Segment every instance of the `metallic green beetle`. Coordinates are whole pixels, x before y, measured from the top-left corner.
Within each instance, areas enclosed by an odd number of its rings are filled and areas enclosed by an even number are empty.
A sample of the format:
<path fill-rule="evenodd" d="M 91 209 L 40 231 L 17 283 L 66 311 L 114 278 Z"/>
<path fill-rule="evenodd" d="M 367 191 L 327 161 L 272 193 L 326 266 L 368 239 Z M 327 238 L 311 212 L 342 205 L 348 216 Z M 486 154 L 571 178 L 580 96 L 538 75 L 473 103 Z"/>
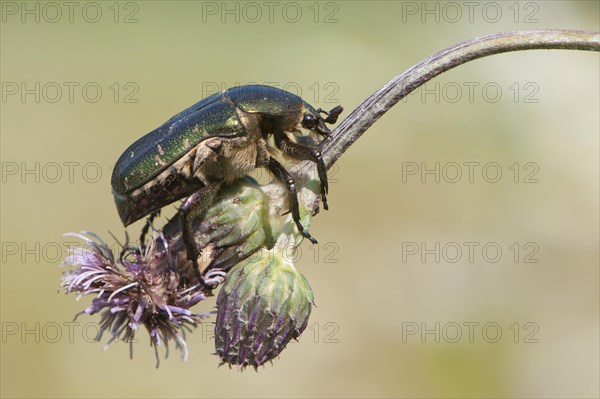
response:
<path fill-rule="evenodd" d="M 264 85 L 250 85 L 232 88 L 206 98 L 171 118 L 161 126 L 147 134 L 128 147 L 115 164 L 111 182 L 117 208 L 122 222 L 126 226 L 147 215 L 155 216 L 160 208 L 187 196 L 179 209 L 183 237 L 188 257 L 192 262 L 200 284 L 204 283 L 198 264 L 199 249 L 193 241 L 192 220 L 203 213 L 211 204 L 222 185 L 242 177 L 257 167 L 266 167 L 286 183 L 289 194 L 290 211 L 297 227 L 303 236 L 316 243 L 315 239 L 305 230 L 300 221 L 297 194 L 293 176 L 271 155 L 268 139 L 272 134 L 276 146 L 285 154 L 295 159 L 312 161 L 316 162 L 321 185 L 321 192 L 324 209 L 328 209 L 326 197 L 328 189 L 326 170 L 321 154 L 317 148 L 300 143 L 294 139 L 294 134 L 302 133 L 300 128 L 305 128 L 327 138 L 331 132 L 326 125 L 335 123 L 343 109 L 340 105 L 328 112 L 314 108 L 298 96 L 283 90 Z M 142 230 L 142 244 L 149 225 Z"/>

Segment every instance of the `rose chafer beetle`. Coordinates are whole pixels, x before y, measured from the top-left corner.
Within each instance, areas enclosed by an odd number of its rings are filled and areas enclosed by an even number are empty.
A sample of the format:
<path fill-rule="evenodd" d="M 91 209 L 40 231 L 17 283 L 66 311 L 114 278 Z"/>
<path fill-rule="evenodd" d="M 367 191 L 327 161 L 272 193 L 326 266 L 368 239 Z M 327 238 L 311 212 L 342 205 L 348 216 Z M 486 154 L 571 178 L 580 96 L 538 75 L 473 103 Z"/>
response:
<path fill-rule="evenodd" d="M 328 189 L 326 168 L 319 150 L 314 146 L 301 143 L 297 139 L 302 127 L 326 138 L 332 133 L 326 125 L 335 123 L 343 109 L 340 105 L 327 112 L 313 107 L 298 96 L 283 90 L 264 85 L 248 85 L 229 89 L 206 98 L 178 114 L 128 147 L 118 160 L 113 171 L 111 182 L 117 208 L 122 222 L 126 226 L 149 214 L 150 216 L 140 239 L 142 245 L 151 220 L 161 208 L 180 199 L 185 198 L 179 209 L 179 216 L 188 259 L 192 261 L 198 280 L 205 285 L 198 264 L 199 249 L 193 240 L 192 221 L 206 211 L 223 185 L 232 182 L 259 167 L 267 167 L 287 185 L 289 196 L 289 207 L 294 221 L 301 234 L 312 242 L 317 243 L 301 224 L 295 183 L 293 177 L 275 158 L 268 140 L 271 135 L 275 144 L 285 155 L 297 160 L 310 160 L 316 163 L 321 186 L 321 196 L 324 208 L 328 209 L 326 196 Z"/>

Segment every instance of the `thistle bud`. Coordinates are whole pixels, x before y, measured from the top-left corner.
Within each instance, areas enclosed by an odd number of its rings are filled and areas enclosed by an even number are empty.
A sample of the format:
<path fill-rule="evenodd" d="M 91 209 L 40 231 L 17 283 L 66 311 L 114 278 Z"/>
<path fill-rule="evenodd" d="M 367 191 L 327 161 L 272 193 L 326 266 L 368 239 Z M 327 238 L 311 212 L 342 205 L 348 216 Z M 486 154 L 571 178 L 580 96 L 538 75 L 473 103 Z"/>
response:
<path fill-rule="evenodd" d="M 281 353 L 291 339 L 296 339 L 303 332 L 307 325 L 313 301 L 313 293 L 305 277 L 274 250 L 264 250 L 237 265 L 227 276 L 217 299 L 217 315 L 215 331 L 216 351 L 223 363 L 240 367 L 251 366 L 255 368 L 276 357 Z"/>
<path fill-rule="evenodd" d="M 194 240 L 197 246 L 202 249 L 202 256 L 199 261 L 202 273 L 206 270 L 218 270 L 226 272 L 243 259 L 248 257 L 265 245 L 267 241 L 273 241 L 271 235 L 276 223 L 269 215 L 269 201 L 258 183 L 250 178 L 245 178 L 223 188 L 219 193 L 215 201 L 202 217 L 195 219 L 193 224 Z M 187 260 L 185 245 L 181 234 L 180 217 L 174 217 L 162 228 L 162 238 L 158 240 L 158 249 L 165 250 L 165 240 L 172 256 L 184 255 Z M 184 273 L 189 277 L 195 279 L 191 269 Z"/>

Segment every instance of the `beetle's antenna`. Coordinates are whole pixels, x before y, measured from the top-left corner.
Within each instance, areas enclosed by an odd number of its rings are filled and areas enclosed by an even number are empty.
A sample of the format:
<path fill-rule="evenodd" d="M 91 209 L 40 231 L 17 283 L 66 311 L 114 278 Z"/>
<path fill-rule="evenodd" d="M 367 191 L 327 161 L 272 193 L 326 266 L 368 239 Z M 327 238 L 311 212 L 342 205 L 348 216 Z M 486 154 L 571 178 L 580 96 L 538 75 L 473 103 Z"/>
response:
<path fill-rule="evenodd" d="M 332 124 L 336 123 L 339 116 L 343 111 L 343 107 L 339 105 L 329 111 L 329 113 L 325 113 L 329 116 L 325 119 L 325 123 Z"/>
<path fill-rule="evenodd" d="M 343 110 L 342 106 L 338 105 L 329 111 L 329 112 L 322 109 L 321 108 L 317 109 L 317 113 L 322 113 L 326 115 L 328 115 L 328 117 L 324 119 L 325 123 L 332 124 L 336 123 L 337 120 L 339 116 Z"/>

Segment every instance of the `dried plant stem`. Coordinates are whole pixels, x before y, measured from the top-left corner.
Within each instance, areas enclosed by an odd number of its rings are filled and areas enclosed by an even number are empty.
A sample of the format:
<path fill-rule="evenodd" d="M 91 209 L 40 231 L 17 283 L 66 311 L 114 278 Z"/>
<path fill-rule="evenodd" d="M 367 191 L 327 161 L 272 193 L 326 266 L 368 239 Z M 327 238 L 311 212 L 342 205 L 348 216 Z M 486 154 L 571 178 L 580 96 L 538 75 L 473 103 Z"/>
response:
<path fill-rule="evenodd" d="M 353 111 L 348 116 L 334 131 L 331 139 L 324 144 L 322 151 L 326 165 L 329 169 L 351 145 L 377 120 L 400 100 L 422 85 L 436 76 L 457 66 L 476 59 L 499 53 L 535 49 L 556 49 L 600 51 L 600 33 L 569 30 L 536 30 L 534 31 L 520 31 L 494 34 L 469 40 L 441 51 L 423 60 L 403 73 L 397 76 L 368 98 Z"/>

